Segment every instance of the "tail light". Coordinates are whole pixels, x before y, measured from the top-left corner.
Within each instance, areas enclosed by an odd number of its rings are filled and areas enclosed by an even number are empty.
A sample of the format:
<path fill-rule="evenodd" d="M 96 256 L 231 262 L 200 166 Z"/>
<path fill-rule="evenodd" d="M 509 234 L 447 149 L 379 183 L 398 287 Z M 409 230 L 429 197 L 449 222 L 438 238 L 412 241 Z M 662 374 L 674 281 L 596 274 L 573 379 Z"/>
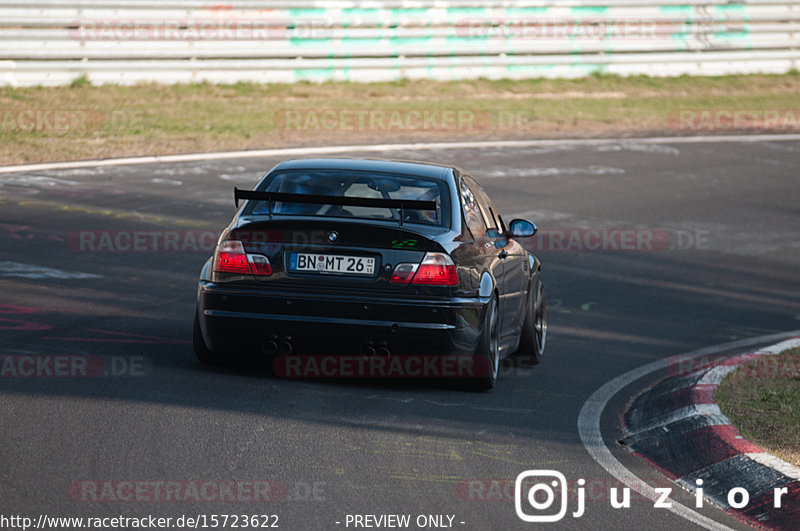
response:
<path fill-rule="evenodd" d="M 408 284 L 425 285 L 453 286 L 459 284 L 459 279 L 456 267 L 451 257 L 444 253 L 440 253 L 428 252 L 424 257 L 422 261 L 419 265 L 411 263 L 402 263 L 397 265 L 394 270 L 391 277 L 391 282 Z"/>
<path fill-rule="evenodd" d="M 251 272 L 245 251 L 241 242 L 236 240 L 228 240 L 222 242 L 219 247 L 216 255 L 213 268 L 215 272 L 246 274 L 250 274 Z"/>
<path fill-rule="evenodd" d="M 414 276 L 418 267 L 418 264 L 412 263 L 401 263 L 396 266 L 391 276 L 391 282 L 394 283 L 408 284 Z"/>
<path fill-rule="evenodd" d="M 250 267 L 254 275 L 259 276 L 267 276 L 271 275 L 271 264 L 266 256 L 257 254 L 248 254 L 247 256 Z"/>
<path fill-rule="evenodd" d="M 271 264 L 266 256 L 258 254 L 246 254 L 242 242 L 235 240 L 226 240 L 221 243 L 216 253 L 213 266 L 213 270 L 216 272 L 263 276 L 271 275 Z"/>
<path fill-rule="evenodd" d="M 442 253 L 426 253 L 413 279 L 412 284 L 443 285 L 450 286 L 459 284 L 459 279 L 455 264 L 449 255 Z"/>

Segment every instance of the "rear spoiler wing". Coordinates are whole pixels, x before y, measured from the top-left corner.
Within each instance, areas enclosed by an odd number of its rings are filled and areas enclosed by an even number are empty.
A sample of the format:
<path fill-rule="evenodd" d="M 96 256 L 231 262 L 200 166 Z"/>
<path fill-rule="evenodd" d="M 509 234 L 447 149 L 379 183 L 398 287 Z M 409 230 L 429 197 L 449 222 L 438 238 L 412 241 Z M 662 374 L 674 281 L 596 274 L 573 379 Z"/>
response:
<path fill-rule="evenodd" d="M 399 222 L 402 226 L 404 210 L 436 210 L 439 215 L 439 200 L 432 201 L 401 199 L 388 199 L 322 195 L 316 194 L 303 194 L 242 190 L 234 186 L 234 198 L 237 209 L 241 200 L 256 200 L 268 202 L 270 220 L 273 215 L 273 203 L 279 202 L 366 207 L 394 209 L 400 209 Z"/>

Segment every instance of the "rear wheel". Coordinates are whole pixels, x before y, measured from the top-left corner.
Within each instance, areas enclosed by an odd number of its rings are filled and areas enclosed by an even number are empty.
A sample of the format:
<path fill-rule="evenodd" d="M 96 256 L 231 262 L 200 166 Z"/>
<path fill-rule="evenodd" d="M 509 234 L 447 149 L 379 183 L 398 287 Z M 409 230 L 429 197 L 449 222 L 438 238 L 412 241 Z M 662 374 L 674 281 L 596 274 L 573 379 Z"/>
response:
<path fill-rule="evenodd" d="M 535 365 L 541 362 L 544 352 L 547 334 L 546 300 L 543 281 L 541 275 L 537 275 L 532 289 L 529 295 L 528 306 L 520 340 L 520 344 L 517 354 L 523 356 L 527 356 L 530 364 Z"/>
<path fill-rule="evenodd" d="M 479 346 L 474 355 L 474 361 L 473 365 L 480 376 L 470 382 L 469 387 L 474 390 L 487 390 L 491 389 L 495 386 L 499 369 L 499 322 L 497 298 L 493 297 L 488 307 L 485 326 L 480 339 Z"/>
<path fill-rule="evenodd" d="M 221 359 L 219 355 L 207 348 L 201 332 L 198 313 L 196 312 L 194 317 L 193 334 L 193 346 L 196 357 L 200 363 L 211 365 L 216 365 L 220 363 Z"/>

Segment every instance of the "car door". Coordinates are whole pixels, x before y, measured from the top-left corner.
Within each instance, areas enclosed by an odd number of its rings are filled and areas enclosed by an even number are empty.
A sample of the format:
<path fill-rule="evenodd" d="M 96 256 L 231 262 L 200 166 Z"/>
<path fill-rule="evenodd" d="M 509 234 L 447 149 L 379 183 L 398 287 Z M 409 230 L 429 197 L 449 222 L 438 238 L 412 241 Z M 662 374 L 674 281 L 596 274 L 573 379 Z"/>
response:
<path fill-rule="evenodd" d="M 472 179 L 468 179 L 476 195 L 484 217 L 491 238 L 498 255 L 503 260 L 503 287 L 501 291 L 503 330 L 501 336 L 509 336 L 516 335 L 520 332 L 522 306 L 525 301 L 527 287 L 526 283 L 528 266 L 525 250 L 517 241 L 510 237 L 500 217 L 496 207 L 484 190 Z"/>
<path fill-rule="evenodd" d="M 490 271 L 494 279 L 500 296 L 498 300 L 498 309 L 501 326 L 501 336 L 503 331 L 504 293 L 504 260 L 500 255 L 500 250 L 496 248 L 495 240 L 487 235 L 488 228 L 486 219 L 478 198 L 477 192 L 479 188 L 475 181 L 466 176 L 459 181 L 460 194 L 465 221 L 473 239 L 471 246 L 474 250 L 475 262 L 471 265 L 481 271 Z"/>

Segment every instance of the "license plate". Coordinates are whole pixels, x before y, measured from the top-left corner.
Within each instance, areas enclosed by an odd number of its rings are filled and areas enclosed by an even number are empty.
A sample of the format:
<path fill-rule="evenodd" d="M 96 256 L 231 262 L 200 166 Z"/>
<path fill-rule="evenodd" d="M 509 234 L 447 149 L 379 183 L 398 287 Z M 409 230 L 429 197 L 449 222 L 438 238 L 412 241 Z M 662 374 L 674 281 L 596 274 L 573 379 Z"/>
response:
<path fill-rule="evenodd" d="M 373 276 L 375 272 L 375 258 L 338 255 L 303 253 L 291 253 L 290 257 L 289 270 L 296 272 L 307 272 L 360 275 L 369 276 Z"/>

